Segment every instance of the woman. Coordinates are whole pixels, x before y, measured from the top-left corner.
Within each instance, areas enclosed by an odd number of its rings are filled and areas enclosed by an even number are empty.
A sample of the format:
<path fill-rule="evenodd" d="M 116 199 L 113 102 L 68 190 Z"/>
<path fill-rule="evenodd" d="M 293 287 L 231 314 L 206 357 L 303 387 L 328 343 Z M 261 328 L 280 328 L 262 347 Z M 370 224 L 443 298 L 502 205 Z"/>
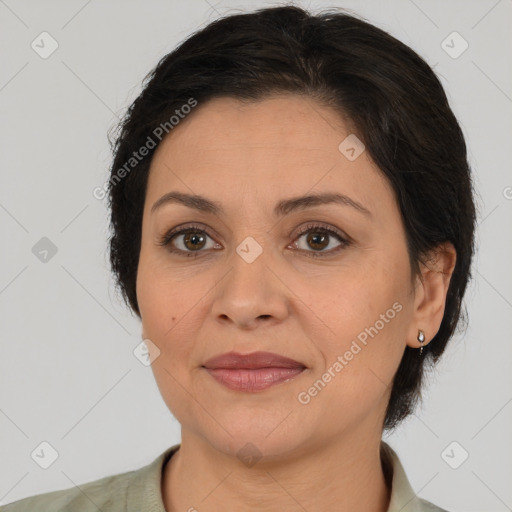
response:
<path fill-rule="evenodd" d="M 380 512 L 443 510 L 416 497 L 395 452 L 382 439 L 383 430 L 393 428 L 411 413 L 420 394 L 424 368 L 438 361 L 459 320 L 473 252 L 475 213 L 465 141 L 438 79 L 426 63 L 409 48 L 375 26 L 341 12 L 331 12 L 315 16 L 291 5 L 222 18 L 201 29 L 158 63 L 120 126 L 108 189 L 112 231 L 110 243 L 112 269 L 128 306 L 139 316 L 153 371 L 164 401 L 182 426 L 182 440 L 145 467 L 73 488 L 28 498 L 4 507 L 4 511 L 113 511 L 336 510 Z"/>

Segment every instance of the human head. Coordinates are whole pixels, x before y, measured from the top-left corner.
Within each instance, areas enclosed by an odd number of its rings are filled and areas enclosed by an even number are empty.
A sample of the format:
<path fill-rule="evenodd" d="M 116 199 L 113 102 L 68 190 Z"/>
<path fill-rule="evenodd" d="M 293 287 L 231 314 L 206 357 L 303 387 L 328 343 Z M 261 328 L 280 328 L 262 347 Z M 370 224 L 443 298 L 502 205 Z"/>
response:
<path fill-rule="evenodd" d="M 142 223 L 148 179 L 153 156 L 161 144 L 187 123 L 193 122 L 194 108 L 182 122 L 183 106 L 195 101 L 200 109 L 215 98 L 230 98 L 248 102 L 257 102 L 284 93 L 306 98 L 335 112 L 364 144 L 367 153 L 393 191 L 404 229 L 412 278 L 417 276 L 436 248 L 447 241 L 455 248 L 457 259 L 449 284 L 441 325 L 419 359 L 417 349 L 406 347 L 395 375 L 383 427 L 392 428 L 410 413 L 419 395 L 424 365 L 438 361 L 462 314 L 462 300 L 470 274 L 475 218 L 471 181 L 463 134 L 450 108 L 441 84 L 429 66 L 412 50 L 382 30 L 343 12 L 329 12 L 313 16 L 298 7 L 291 6 L 266 9 L 219 19 L 199 31 L 162 59 L 146 79 L 142 93 L 133 103 L 123 121 L 115 143 L 112 177 L 129 161 L 133 152 L 146 145 L 148 152 L 122 180 L 111 180 L 109 186 L 112 234 L 110 252 L 112 268 L 125 301 L 138 316 L 137 279 L 142 236 Z M 172 115 L 180 117 L 178 125 L 149 149 L 148 138 L 156 139 L 155 128 L 168 125 Z"/>

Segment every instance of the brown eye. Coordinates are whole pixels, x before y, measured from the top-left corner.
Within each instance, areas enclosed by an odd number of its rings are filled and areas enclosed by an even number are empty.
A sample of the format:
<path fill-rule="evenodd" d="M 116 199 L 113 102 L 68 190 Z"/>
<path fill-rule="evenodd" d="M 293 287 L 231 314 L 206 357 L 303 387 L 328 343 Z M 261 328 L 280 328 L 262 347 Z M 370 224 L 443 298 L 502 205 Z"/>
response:
<path fill-rule="evenodd" d="M 306 255 L 316 257 L 333 255 L 347 247 L 351 244 L 350 238 L 332 229 L 319 225 L 311 224 L 302 228 L 293 246 Z"/>
<path fill-rule="evenodd" d="M 180 252 L 196 253 L 201 252 L 206 252 L 202 249 L 211 249 L 215 244 L 208 234 L 201 230 L 188 228 L 173 234 L 167 241 L 166 245 L 171 245 L 170 250 Z M 208 245 L 208 239 L 210 239 L 210 245 Z"/>
<path fill-rule="evenodd" d="M 207 249 L 217 249 L 221 246 L 215 242 L 202 228 L 193 225 L 178 229 L 172 230 L 163 236 L 159 242 L 159 245 L 164 246 L 172 253 L 176 253 L 185 256 L 199 256 L 200 254 L 208 252 Z"/>
<path fill-rule="evenodd" d="M 307 234 L 306 240 L 308 244 L 312 249 L 317 250 L 321 250 L 328 246 L 329 240 L 329 235 L 321 233 L 311 232 Z"/>
<path fill-rule="evenodd" d="M 195 233 L 187 233 L 183 235 L 183 245 L 188 249 L 194 251 L 201 249 L 205 246 L 206 242 L 206 238 L 203 234 L 199 234 L 194 232 Z"/>

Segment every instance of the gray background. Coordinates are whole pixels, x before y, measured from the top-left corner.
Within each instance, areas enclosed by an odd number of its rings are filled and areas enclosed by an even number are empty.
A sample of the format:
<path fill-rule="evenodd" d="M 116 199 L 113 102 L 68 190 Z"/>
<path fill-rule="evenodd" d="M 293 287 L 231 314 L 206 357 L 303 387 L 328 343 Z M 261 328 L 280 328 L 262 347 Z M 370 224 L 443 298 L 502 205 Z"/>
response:
<path fill-rule="evenodd" d="M 190 33 L 222 15 L 272 5 L 276 2 L 215 0 L 165 1 L 42 1 L 0 0 L 0 132 L 2 164 L 0 190 L 0 312 L 1 316 L 0 401 L 0 505 L 43 492 L 61 489 L 146 465 L 169 445 L 179 442 L 179 426 L 162 401 L 150 370 L 132 355 L 140 340 L 140 322 L 125 309 L 115 292 L 107 261 L 108 220 L 105 202 L 94 198 L 92 191 L 106 181 L 110 159 L 106 133 L 140 89 L 141 80 L 157 61 Z M 474 269 L 475 280 L 466 294 L 470 323 L 466 333 L 456 336 L 430 382 L 423 406 L 387 440 L 398 451 L 416 493 L 452 511 L 512 511 L 512 438 L 511 249 L 512 176 L 510 172 L 512 120 L 511 0 L 451 1 L 399 0 L 382 2 L 368 1 L 296 2 L 308 8 L 339 6 L 354 10 L 417 50 L 438 73 L 466 135 L 479 196 L 478 252 Z M 53 445 L 60 456 L 48 469 L 42 469 L 30 456 L 43 440 Z M 30 45 L 45 30 L 60 46 L 47 60 L 40 57 Z M 441 43 L 456 30 L 470 46 L 457 59 L 447 54 Z M 32 250 L 46 236 L 58 250 L 44 262 Z M 470 457 L 455 470 L 445 462 L 447 452 L 453 466 L 460 462 L 464 449 Z M 461 49 L 461 39 L 447 39 L 453 52 Z M 453 451 L 443 452 L 455 440 L 458 444 Z"/>

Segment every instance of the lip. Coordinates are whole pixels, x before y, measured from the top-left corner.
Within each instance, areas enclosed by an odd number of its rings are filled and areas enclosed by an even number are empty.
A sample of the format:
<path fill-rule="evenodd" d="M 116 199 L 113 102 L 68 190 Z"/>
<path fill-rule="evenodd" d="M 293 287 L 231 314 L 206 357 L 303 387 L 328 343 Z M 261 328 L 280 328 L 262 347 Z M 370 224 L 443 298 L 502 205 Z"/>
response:
<path fill-rule="evenodd" d="M 289 358 L 271 352 L 255 352 L 248 354 L 243 354 L 231 352 L 210 359 L 203 366 L 210 375 L 220 383 L 230 389 L 238 391 L 251 392 L 261 391 L 278 384 L 289 381 L 303 372 L 307 368 L 304 364 Z"/>
<path fill-rule="evenodd" d="M 305 365 L 292 359 L 270 352 L 255 352 L 247 354 L 242 354 L 235 352 L 229 352 L 209 359 L 203 366 L 208 369 L 250 369 L 273 368 L 305 368 Z"/>

